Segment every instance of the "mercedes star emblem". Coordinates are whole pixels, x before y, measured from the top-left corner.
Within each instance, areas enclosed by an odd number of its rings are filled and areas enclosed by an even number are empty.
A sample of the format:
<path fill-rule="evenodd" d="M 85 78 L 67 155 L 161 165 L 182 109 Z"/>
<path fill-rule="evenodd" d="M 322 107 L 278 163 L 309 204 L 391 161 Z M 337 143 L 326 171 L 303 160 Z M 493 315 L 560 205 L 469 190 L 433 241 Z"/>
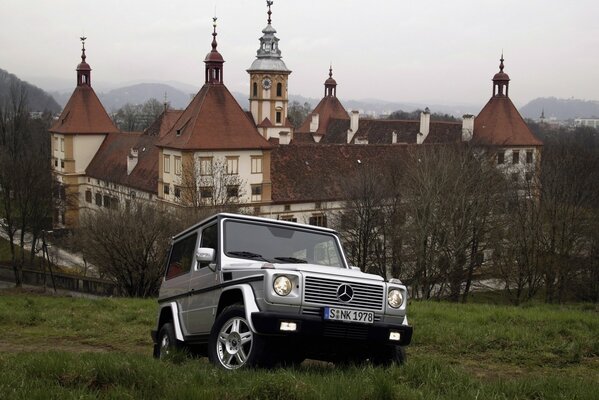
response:
<path fill-rule="evenodd" d="M 352 287 L 347 284 L 343 284 L 338 287 L 337 291 L 337 295 L 338 299 L 344 302 L 348 302 L 351 301 L 354 295 L 354 291 Z"/>

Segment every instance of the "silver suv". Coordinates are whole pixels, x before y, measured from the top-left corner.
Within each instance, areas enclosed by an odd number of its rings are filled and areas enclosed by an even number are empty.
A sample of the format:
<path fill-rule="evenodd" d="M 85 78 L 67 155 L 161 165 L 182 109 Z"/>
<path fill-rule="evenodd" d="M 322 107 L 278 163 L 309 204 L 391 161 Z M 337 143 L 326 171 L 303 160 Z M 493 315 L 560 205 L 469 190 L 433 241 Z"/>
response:
<path fill-rule="evenodd" d="M 159 306 L 156 329 L 152 331 L 155 356 L 160 358 L 177 348 L 184 347 L 207 357 L 216 365 L 226 369 L 235 369 L 245 366 L 265 366 L 297 364 L 308 358 L 339 362 L 370 360 L 376 364 L 402 363 L 405 359 L 404 346 L 410 344 L 412 332 L 406 317 L 407 288 L 394 278 L 387 282 L 380 276 L 364 273 L 348 265 L 337 234 L 332 229 L 249 216 L 223 213 L 202 221 L 174 237 L 169 253 L 165 275 L 159 294 Z"/>

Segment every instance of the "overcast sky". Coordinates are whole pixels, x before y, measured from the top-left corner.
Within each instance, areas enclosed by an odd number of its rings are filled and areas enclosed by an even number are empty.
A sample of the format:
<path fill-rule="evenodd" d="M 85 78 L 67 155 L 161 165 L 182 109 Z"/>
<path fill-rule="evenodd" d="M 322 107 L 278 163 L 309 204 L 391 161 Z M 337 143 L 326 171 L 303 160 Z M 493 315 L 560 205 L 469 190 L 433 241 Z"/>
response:
<path fill-rule="evenodd" d="M 391 0 L 275 0 L 272 17 L 285 63 L 291 71 L 289 93 L 321 98 L 330 61 L 338 84 L 338 97 L 345 99 L 375 98 L 393 101 L 456 104 L 485 104 L 491 93 L 491 78 L 497 70 L 502 49 L 505 55 L 505 70 L 511 77 L 510 97 L 519 106 L 536 97 L 550 96 L 599 100 L 599 1 L 595 0 L 431 0 L 425 1 Z M 87 60 L 92 68 L 92 84 L 111 86 L 143 81 L 178 81 L 201 87 L 204 77 L 204 57 L 210 49 L 212 17 L 216 6 L 219 50 L 225 59 L 224 76 L 226 84 L 231 91 L 249 92 L 247 69 L 255 57 L 261 30 L 267 25 L 265 0 L 2 0 L 0 18 L 0 67 L 40 86 L 52 76 L 65 89 L 74 87 L 76 66 L 80 56 L 79 35 L 87 36 Z"/>

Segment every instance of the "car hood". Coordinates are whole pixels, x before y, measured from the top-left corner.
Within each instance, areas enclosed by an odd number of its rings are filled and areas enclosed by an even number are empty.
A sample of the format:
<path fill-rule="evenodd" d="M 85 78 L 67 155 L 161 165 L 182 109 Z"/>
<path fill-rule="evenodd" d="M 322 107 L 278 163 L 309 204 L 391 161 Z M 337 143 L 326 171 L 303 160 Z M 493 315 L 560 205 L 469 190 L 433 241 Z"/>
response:
<path fill-rule="evenodd" d="M 284 270 L 316 273 L 325 275 L 329 275 L 360 278 L 363 279 L 369 279 L 379 281 L 385 281 L 380 275 L 365 273 L 358 270 L 325 266 L 313 264 L 306 264 L 302 263 L 298 264 L 280 263 L 274 263 L 275 269 L 280 270 Z"/>

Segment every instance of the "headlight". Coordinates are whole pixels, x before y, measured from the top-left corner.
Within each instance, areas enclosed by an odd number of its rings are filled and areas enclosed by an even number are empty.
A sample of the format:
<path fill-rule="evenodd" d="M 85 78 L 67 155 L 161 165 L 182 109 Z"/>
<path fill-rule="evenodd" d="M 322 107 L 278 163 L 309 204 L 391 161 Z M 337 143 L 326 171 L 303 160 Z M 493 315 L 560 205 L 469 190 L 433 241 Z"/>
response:
<path fill-rule="evenodd" d="M 393 308 L 398 308 L 402 305 L 403 301 L 403 297 L 400 290 L 396 289 L 393 289 L 388 292 L 388 304 Z"/>
<path fill-rule="evenodd" d="M 292 284 L 290 280 L 290 279 L 285 276 L 279 276 L 274 280 L 273 284 L 273 288 L 276 293 L 280 296 L 286 296 L 291 292 L 292 288 Z"/>

